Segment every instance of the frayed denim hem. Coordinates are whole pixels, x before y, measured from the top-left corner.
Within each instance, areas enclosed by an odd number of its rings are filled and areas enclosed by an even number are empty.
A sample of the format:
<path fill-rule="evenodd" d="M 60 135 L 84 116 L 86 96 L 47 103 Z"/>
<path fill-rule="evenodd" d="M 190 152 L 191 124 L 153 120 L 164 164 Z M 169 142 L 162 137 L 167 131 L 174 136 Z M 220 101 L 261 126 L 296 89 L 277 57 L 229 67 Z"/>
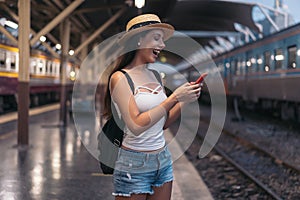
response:
<path fill-rule="evenodd" d="M 120 196 L 127 197 L 131 197 L 132 194 L 146 194 L 153 195 L 154 193 L 153 189 L 152 191 L 146 191 L 148 192 L 142 191 L 134 191 L 126 194 L 122 193 L 112 193 L 113 196 Z M 173 180 L 173 178 L 169 180 L 167 180 L 163 183 L 161 184 L 157 184 L 151 186 L 153 187 L 162 187 L 165 183 L 172 182 Z"/>
<path fill-rule="evenodd" d="M 161 187 L 166 183 L 174 181 L 173 180 L 173 178 L 169 180 L 166 180 L 164 183 L 160 184 L 156 184 L 152 186 L 154 187 Z"/>
<path fill-rule="evenodd" d="M 131 197 L 132 194 L 147 194 L 151 195 L 155 193 L 152 191 L 153 192 L 148 191 L 150 192 L 140 191 L 134 191 L 132 192 L 128 193 L 130 194 L 116 193 L 112 193 L 113 196 L 120 196 L 127 197 Z"/>
<path fill-rule="evenodd" d="M 112 193 L 113 196 L 119 196 L 130 197 L 132 195 L 130 194 L 115 193 Z"/>

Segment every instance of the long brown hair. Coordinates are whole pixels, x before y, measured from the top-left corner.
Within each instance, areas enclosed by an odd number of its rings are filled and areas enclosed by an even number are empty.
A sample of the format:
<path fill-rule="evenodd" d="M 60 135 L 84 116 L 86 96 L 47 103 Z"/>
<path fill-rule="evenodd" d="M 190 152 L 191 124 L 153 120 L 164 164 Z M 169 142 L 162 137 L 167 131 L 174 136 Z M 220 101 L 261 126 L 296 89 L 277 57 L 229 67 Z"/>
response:
<path fill-rule="evenodd" d="M 136 49 L 139 38 L 143 37 L 150 31 L 148 30 L 142 32 L 137 34 L 130 39 L 126 42 L 124 50 L 128 49 L 128 52 L 120 56 L 113 64 L 113 66 L 110 73 L 108 73 L 107 80 L 107 86 L 105 94 L 104 101 L 103 118 L 104 116 L 107 120 L 108 119 L 112 116 L 111 105 L 111 95 L 109 89 L 109 85 L 110 79 L 113 73 L 120 70 L 124 68 L 132 62 L 136 54 L 137 50 L 138 49 Z"/>
<path fill-rule="evenodd" d="M 131 63 L 135 56 L 136 52 L 136 50 L 133 50 L 119 57 L 116 62 L 114 62 L 113 67 L 111 71 L 107 77 L 107 83 L 104 100 L 104 104 L 103 117 L 107 118 L 108 119 L 112 116 L 111 105 L 111 96 L 109 88 L 109 85 L 110 79 L 113 73 L 122 69 Z"/>

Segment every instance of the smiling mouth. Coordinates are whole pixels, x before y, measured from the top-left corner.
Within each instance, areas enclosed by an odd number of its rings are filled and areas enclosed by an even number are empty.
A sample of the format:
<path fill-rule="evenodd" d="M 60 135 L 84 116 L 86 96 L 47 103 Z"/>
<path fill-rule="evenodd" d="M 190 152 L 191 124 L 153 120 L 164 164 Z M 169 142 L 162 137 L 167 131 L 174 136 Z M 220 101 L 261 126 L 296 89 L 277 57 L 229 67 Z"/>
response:
<path fill-rule="evenodd" d="M 154 49 L 153 52 L 154 55 L 158 56 L 160 52 L 160 50 L 156 49 Z"/>

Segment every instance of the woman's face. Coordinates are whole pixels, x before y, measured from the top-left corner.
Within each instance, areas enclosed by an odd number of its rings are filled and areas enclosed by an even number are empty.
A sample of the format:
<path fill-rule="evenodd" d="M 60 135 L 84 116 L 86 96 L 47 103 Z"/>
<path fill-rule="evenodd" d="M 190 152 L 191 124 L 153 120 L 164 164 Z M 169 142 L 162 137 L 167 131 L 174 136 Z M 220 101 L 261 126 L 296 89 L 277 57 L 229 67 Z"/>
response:
<path fill-rule="evenodd" d="M 154 63 L 158 57 L 161 50 L 165 47 L 164 38 L 164 33 L 163 31 L 159 29 L 155 29 L 150 31 L 144 36 L 140 38 L 139 43 L 140 43 L 139 50 L 139 55 L 140 55 L 142 60 L 147 63 Z"/>

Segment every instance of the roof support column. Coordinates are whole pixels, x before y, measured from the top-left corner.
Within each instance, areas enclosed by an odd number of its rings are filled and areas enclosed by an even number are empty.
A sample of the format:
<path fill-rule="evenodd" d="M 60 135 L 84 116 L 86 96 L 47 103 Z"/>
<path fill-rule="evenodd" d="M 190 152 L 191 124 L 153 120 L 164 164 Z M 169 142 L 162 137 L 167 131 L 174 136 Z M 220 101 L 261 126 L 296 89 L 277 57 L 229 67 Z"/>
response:
<path fill-rule="evenodd" d="M 60 101 L 60 124 L 64 126 L 66 126 L 67 118 L 67 104 L 67 77 L 66 71 L 68 63 L 68 55 L 70 38 L 71 28 L 71 24 L 69 20 L 67 19 L 61 24 L 60 29 L 60 35 L 62 47 L 61 61 L 60 64 L 60 80 L 61 84 Z"/>
<path fill-rule="evenodd" d="M 32 38 L 30 44 L 33 45 L 38 41 L 41 36 L 46 34 L 48 33 L 57 25 L 64 19 L 73 11 L 82 3 L 83 3 L 84 0 L 76 0 L 71 4 L 63 11 L 56 17 L 54 19 Z"/>
<path fill-rule="evenodd" d="M 80 45 L 79 46 L 75 51 L 75 55 L 76 55 L 86 46 L 102 33 L 105 29 L 117 19 L 125 12 L 127 8 L 125 7 L 124 7 L 120 10 L 112 17 L 107 21 L 92 34 L 87 40 Z"/>
<path fill-rule="evenodd" d="M 88 54 L 88 47 L 87 45 L 83 47 L 81 52 L 80 53 L 80 60 L 83 61 L 85 59 Z M 87 38 L 88 34 L 87 33 L 83 33 L 81 36 L 81 43 L 84 43 L 88 37 Z"/>
<path fill-rule="evenodd" d="M 19 9 L 19 36 L 18 41 L 19 45 L 19 61 L 18 84 L 18 145 L 28 145 L 29 141 L 29 136 L 28 138 L 29 130 L 29 72 L 28 68 L 30 65 L 30 46 L 29 42 L 30 30 L 30 0 L 19 0 L 18 5 Z"/>

